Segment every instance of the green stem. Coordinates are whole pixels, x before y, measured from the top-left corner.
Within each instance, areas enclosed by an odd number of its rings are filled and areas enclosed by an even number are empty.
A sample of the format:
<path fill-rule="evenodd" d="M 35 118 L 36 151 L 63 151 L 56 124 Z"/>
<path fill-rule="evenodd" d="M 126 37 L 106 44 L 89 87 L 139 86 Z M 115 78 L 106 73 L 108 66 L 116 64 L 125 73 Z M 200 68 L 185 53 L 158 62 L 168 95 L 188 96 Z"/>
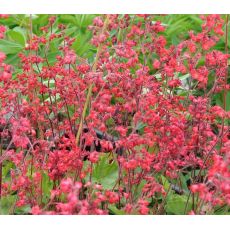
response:
<path fill-rule="evenodd" d="M 88 88 L 87 96 L 86 99 L 82 113 L 80 122 L 78 130 L 76 137 L 76 143 L 78 146 L 80 139 L 80 138 L 82 131 L 84 121 L 86 116 L 86 112 L 89 105 L 90 101 L 92 95 L 93 83 L 91 83 Z M 102 47 L 102 44 L 100 44 L 97 50 L 97 55 L 96 53 L 95 61 L 92 68 L 92 72 L 96 72 L 98 62 Z M 102 29 L 102 33 L 104 33 L 107 27 L 109 21 L 107 16 Z"/>

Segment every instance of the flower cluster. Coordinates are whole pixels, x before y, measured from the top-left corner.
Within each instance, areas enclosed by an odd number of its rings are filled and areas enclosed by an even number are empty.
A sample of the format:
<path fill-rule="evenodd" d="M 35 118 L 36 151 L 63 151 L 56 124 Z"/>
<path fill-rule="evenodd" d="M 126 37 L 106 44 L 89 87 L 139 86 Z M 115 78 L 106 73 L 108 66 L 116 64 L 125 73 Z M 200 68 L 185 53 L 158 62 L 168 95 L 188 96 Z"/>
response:
<path fill-rule="evenodd" d="M 1 197 L 16 195 L 15 208 L 29 206 L 31 214 L 154 214 L 169 213 L 167 200 L 177 192 L 187 199 L 185 203 L 185 213 L 201 214 L 214 212 L 216 207 L 230 205 L 230 173 L 229 169 L 230 159 L 230 136 L 229 126 L 230 112 L 218 105 L 213 104 L 213 99 L 216 94 L 222 95 L 226 105 L 226 91 L 230 86 L 227 80 L 229 54 L 215 49 L 215 45 L 225 36 L 224 28 L 225 22 L 220 15 L 212 15 L 202 16 L 203 23 L 199 32 L 189 31 L 187 38 L 174 45 L 169 45 L 164 33 L 168 29 L 159 21 L 153 22 L 154 15 L 104 15 L 95 17 L 89 29 L 92 33 L 91 43 L 96 49 L 95 56 L 88 59 L 80 58 L 72 46 L 76 38 L 67 35 L 67 26 L 59 23 L 57 31 L 52 29 L 57 24 L 55 16 L 50 18 L 47 25 L 41 28 L 42 35 L 38 36 L 32 33 L 24 50 L 18 54 L 20 71 L 14 73 L 12 66 L 5 63 L 7 56 L 0 51 L 0 128 L 1 154 L 0 158 L 1 170 L 10 166 L 9 175 L 1 180 Z M 54 41 L 59 41 L 58 53 L 51 64 L 48 57 Z M 0 38 L 3 38 L 6 28 L 0 25 Z"/>

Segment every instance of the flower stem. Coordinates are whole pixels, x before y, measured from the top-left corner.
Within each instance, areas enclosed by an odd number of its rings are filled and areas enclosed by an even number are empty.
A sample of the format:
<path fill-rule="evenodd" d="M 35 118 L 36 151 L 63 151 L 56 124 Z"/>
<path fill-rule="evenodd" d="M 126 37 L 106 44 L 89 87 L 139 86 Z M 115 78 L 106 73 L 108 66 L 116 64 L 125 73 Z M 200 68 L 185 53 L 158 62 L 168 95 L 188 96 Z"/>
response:
<path fill-rule="evenodd" d="M 78 146 L 80 139 L 80 138 L 82 131 L 84 121 L 86 116 L 86 112 L 89 105 L 90 101 L 92 95 L 93 83 L 91 83 L 88 88 L 88 90 L 86 100 L 84 106 L 83 111 L 81 115 L 81 118 L 78 130 L 76 137 L 76 143 Z M 96 72 L 97 67 L 102 48 L 102 44 L 101 43 L 98 47 L 94 63 L 92 68 L 92 72 Z M 102 33 L 104 33 L 107 27 L 109 21 L 107 16 L 105 20 L 104 25 L 102 29 Z"/>

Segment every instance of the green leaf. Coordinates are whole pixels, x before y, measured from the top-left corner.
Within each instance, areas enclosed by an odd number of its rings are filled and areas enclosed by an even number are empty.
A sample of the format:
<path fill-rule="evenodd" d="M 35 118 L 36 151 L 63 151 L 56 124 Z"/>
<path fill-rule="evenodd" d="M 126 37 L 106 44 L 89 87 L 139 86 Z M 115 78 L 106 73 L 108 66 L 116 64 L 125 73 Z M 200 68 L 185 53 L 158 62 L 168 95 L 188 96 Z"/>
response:
<path fill-rule="evenodd" d="M 28 205 L 25 206 L 16 208 L 13 214 L 18 215 L 23 215 L 30 214 L 31 209 L 32 208 Z"/>
<path fill-rule="evenodd" d="M 43 197 L 43 201 L 44 203 L 48 202 L 50 195 L 50 191 L 52 190 L 53 184 L 52 182 L 47 174 L 48 173 L 43 173 L 42 176 L 42 185 L 43 195 L 42 199 Z"/>
<path fill-rule="evenodd" d="M 173 214 L 180 215 L 184 214 L 185 209 L 188 197 L 186 196 L 174 194 L 170 194 L 170 195 L 167 200 L 166 206 L 165 208 L 167 213 L 169 214 Z M 192 203 L 189 199 L 187 207 L 186 212 L 188 212 L 192 210 Z"/>
<path fill-rule="evenodd" d="M 85 30 L 88 26 L 92 24 L 93 18 L 95 18 L 95 15 L 85 14 L 81 15 L 77 15 L 75 16 L 76 18 L 76 24 L 83 30 Z"/>
<path fill-rule="evenodd" d="M 0 202 L 0 215 L 5 215 L 10 214 L 12 206 L 13 206 L 16 200 L 16 196 L 14 195 L 9 195 L 5 197 L 1 197 Z"/>
<path fill-rule="evenodd" d="M 78 24 L 77 23 L 77 22 L 76 18 L 72 15 L 60 15 L 59 17 L 59 21 L 62 23 Z"/>
<path fill-rule="evenodd" d="M 12 30 L 7 31 L 7 35 L 11 41 L 15 41 L 13 42 L 23 45 L 21 46 L 25 46 L 26 42 L 26 34 L 25 30 L 24 30 L 20 27 L 16 27 Z"/>
<path fill-rule="evenodd" d="M 230 214 L 230 210 L 229 206 L 225 205 L 221 207 L 216 207 L 214 213 L 216 215 L 229 215 Z"/>
<path fill-rule="evenodd" d="M 187 179 L 188 181 L 191 177 L 192 176 L 188 174 L 186 175 L 181 174 L 180 177 L 182 188 L 184 191 L 189 192 L 189 190 L 187 184 Z"/>
<path fill-rule="evenodd" d="M 15 74 L 18 70 L 19 72 L 19 67 L 18 69 L 17 65 L 20 59 L 17 54 L 8 54 L 7 56 L 6 63 L 11 65 L 12 66 L 16 67 L 15 68 L 15 70 L 13 74 Z"/>
<path fill-rule="evenodd" d="M 190 76 L 190 74 L 186 74 L 184 75 L 179 77 L 180 80 L 182 81 L 188 79 Z"/>
<path fill-rule="evenodd" d="M 118 178 L 118 165 L 116 161 L 111 162 L 113 163 L 108 162 L 112 159 L 109 159 L 108 154 L 104 154 L 104 155 L 100 157 L 99 162 L 94 166 L 92 176 L 92 180 L 93 182 L 101 184 L 105 189 L 112 189 L 114 186 Z"/>
<path fill-rule="evenodd" d="M 3 176 L 5 179 L 6 180 L 10 179 L 11 178 L 10 173 L 11 169 L 14 169 L 15 167 L 13 163 L 9 161 L 5 161 L 3 165 L 2 172 Z"/>
<path fill-rule="evenodd" d="M 4 40 L 0 40 L 0 51 L 4 52 L 6 54 L 16 54 L 21 51 L 24 47 L 24 46 L 18 43 L 17 43 L 10 41 Z"/>
<path fill-rule="evenodd" d="M 79 56 L 86 57 L 92 56 L 92 45 L 90 43 L 91 33 L 89 32 L 85 33 L 81 33 L 81 32 L 76 36 L 76 40 L 73 44 L 72 47 L 76 52 Z"/>
<path fill-rule="evenodd" d="M 114 119 L 111 117 L 106 120 L 106 124 L 109 128 L 110 125 L 110 127 L 114 125 L 115 123 Z"/>
<path fill-rule="evenodd" d="M 146 180 L 142 180 L 141 182 L 134 187 L 132 193 L 133 191 L 134 199 L 135 200 L 137 200 L 141 197 L 142 191 L 146 183 Z"/>
<path fill-rule="evenodd" d="M 226 111 L 230 111 L 230 93 L 228 90 L 226 97 Z"/>
<path fill-rule="evenodd" d="M 161 178 L 163 186 L 166 191 L 168 191 L 170 187 L 170 183 L 168 181 L 162 174 L 161 177 Z"/>
<path fill-rule="evenodd" d="M 145 123 L 139 122 L 136 127 L 136 129 L 139 133 L 143 134 L 144 130 L 144 129 L 147 125 Z"/>
<path fill-rule="evenodd" d="M 107 208 L 110 210 L 111 214 L 118 215 L 125 215 L 126 214 L 124 210 L 122 210 L 118 209 L 115 205 L 111 205 Z"/>
<path fill-rule="evenodd" d="M 214 95 L 213 100 L 214 98 L 215 103 L 219 106 L 223 108 L 224 104 L 224 93 L 222 92 L 219 93 Z M 230 111 L 230 92 L 227 92 L 226 97 L 226 111 Z"/>
<path fill-rule="evenodd" d="M 53 65 L 56 61 L 57 54 L 58 55 L 60 55 L 60 52 L 56 51 L 58 52 L 50 52 L 47 54 L 47 58 L 50 65 Z"/>

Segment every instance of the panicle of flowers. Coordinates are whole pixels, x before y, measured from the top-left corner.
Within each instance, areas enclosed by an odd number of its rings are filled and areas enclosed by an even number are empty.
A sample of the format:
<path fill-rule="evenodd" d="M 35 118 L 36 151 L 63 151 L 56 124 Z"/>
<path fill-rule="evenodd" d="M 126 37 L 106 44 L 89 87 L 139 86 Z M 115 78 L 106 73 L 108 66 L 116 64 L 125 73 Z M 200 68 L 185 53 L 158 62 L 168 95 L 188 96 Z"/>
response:
<path fill-rule="evenodd" d="M 66 25 L 60 24 L 57 31 L 53 29 L 57 25 L 56 17 L 50 16 L 47 25 L 41 28 L 41 36 L 32 34 L 24 50 L 18 54 L 21 71 L 14 74 L 12 67 L 5 63 L 7 56 L 0 51 L 0 98 L 1 102 L 0 119 L 1 144 L 7 143 L 6 150 L 0 158 L 0 164 L 6 160 L 12 163 L 11 175 L 1 186 L 1 195 L 5 196 L 13 191 L 17 194 L 16 207 L 30 206 L 32 214 L 109 214 L 114 208 L 128 214 L 157 214 L 161 211 L 173 182 L 180 181 L 182 174 L 191 175 L 189 188 L 193 196 L 198 195 L 199 202 L 190 214 L 202 212 L 204 203 L 213 207 L 220 205 L 230 204 L 230 192 L 229 175 L 230 151 L 229 130 L 225 119 L 230 119 L 230 113 L 217 105 L 212 105 L 211 99 L 214 94 L 230 88 L 225 81 L 229 55 L 214 49 L 217 43 L 224 34 L 223 28 L 224 22 L 220 15 L 208 15 L 200 17 L 203 21 L 200 32 L 189 31 L 188 38 L 175 45 L 169 45 L 164 33 L 167 29 L 161 21 L 153 21 L 154 15 L 102 15 L 94 18 L 89 29 L 92 34 L 91 44 L 97 49 L 93 60 L 79 57 L 73 46 L 75 38 L 67 35 Z M 110 173 L 116 179 L 112 186 L 105 175 L 98 176 L 98 167 L 104 160 L 106 170 L 117 168 L 116 174 Z M 55 40 L 59 45 L 55 60 L 51 62 L 47 57 Z M 3 38 L 6 28 L 0 25 L 0 38 Z M 208 85 L 210 76 L 214 79 L 212 85 Z M 166 178 L 169 188 L 163 183 L 162 178 Z M 80 132 L 79 144 L 75 139 Z M 184 87 L 187 94 L 180 93 Z M 91 96 L 86 97 L 91 88 Z M 196 89 L 201 94 L 195 95 Z M 189 82 L 183 81 L 184 76 Z"/>

